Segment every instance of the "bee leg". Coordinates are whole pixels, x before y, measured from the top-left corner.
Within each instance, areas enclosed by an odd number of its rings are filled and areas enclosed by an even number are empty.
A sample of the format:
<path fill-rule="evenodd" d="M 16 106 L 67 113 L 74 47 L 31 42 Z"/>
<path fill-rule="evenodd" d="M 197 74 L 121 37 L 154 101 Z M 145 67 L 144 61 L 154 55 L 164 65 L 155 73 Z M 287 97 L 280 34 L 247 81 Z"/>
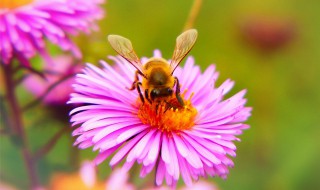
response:
<path fill-rule="evenodd" d="M 142 85 L 141 82 L 136 82 L 135 85 L 139 94 L 141 100 L 144 105 L 144 98 L 142 93 L 141 92 L 140 85 Z"/>
<path fill-rule="evenodd" d="M 141 91 L 140 86 L 141 85 L 143 84 L 140 82 L 139 83 L 139 79 L 138 75 L 141 73 L 138 71 L 136 71 L 135 74 L 135 80 L 133 82 L 131 87 L 130 88 L 126 87 L 128 90 L 133 90 L 137 88 L 137 90 L 139 94 L 141 100 L 144 105 L 144 98 Z"/>
<path fill-rule="evenodd" d="M 147 88 L 145 91 L 145 97 L 148 101 L 151 105 L 152 103 L 152 102 L 150 98 L 149 97 L 149 93 Z"/>
<path fill-rule="evenodd" d="M 139 71 L 136 71 L 135 74 L 135 78 L 133 82 L 131 87 L 130 88 L 126 87 L 128 88 L 126 89 L 133 90 L 136 88 L 137 84 L 135 83 L 138 83 L 139 79 L 138 74 L 139 76 Z"/>
<path fill-rule="evenodd" d="M 156 114 L 157 115 L 158 115 L 158 111 L 159 105 L 158 103 L 155 108 Z"/>
<path fill-rule="evenodd" d="M 163 113 L 164 113 L 170 109 L 175 107 L 169 102 L 167 101 L 164 102 L 167 104 L 166 108 Z"/>
<path fill-rule="evenodd" d="M 156 111 L 156 115 L 158 115 L 158 113 L 160 102 L 157 102 L 155 109 Z"/>
<path fill-rule="evenodd" d="M 175 91 L 176 97 L 178 101 L 181 106 L 184 106 L 184 103 L 182 97 L 180 95 L 180 86 L 179 81 L 177 77 L 174 77 L 176 82 L 176 93 Z"/>

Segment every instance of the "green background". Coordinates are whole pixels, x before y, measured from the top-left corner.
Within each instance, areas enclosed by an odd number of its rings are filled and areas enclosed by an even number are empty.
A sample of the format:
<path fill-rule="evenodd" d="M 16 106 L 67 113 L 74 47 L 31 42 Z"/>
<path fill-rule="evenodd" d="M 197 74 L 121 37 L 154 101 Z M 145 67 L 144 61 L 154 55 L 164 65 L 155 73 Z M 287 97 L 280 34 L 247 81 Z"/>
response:
<path fill-rule="evenodd" d="M 190 53 L 203 70 L 210 64 L 215 63 L 220 74 L 218 84 L 229 78 L 236 82 L 235 86 L 229 94 L 231 95 L 245 88 L 248 90 L 246 97 L 248 101 L 247 105 L 253 107 L 252 115 L 248 121 L 251 127 L 240 136 L 242 142 L 236 142 L 237 148 L 237 156 L 234 160 L 236 166 L 230 169 L 230 173 L 226 181 L 215 177 L 209 180 L 216 182 L 220 189 L 254 189 L 267 190 L 279 189 L 286 190 L 315 189 L 320 188 L 320 166 L 319 162 L 320 154 L 320 74 L 320 4 L 312 0 L 301 1 L 297 0 L 270 0 L 262 2 L 251 0 L 244 1 L 228 0 L 208 0 L 203 3 L 194 25 L 199 34 L 197 43 Z M 107 42 L 106 38 L 107 34 L 117 34 L 130 38 L 139 56 L 152 56 L 153 49 L 160 49 L 164 57 L 169 59 L 172 54 L 176 37 L 182 32 L 193 2 L 189 0 L 172 1 L 168 0 L 154 1 L 143 0 L 137 1 L 124 0 L 120 1 L 110 0 L 104 5 L 106 12 L 106 17 L 99 22 L 100 31 L 93 33 L 89 36 L 80 36 L 74 38 L 84 54 L 84 61 L 97 64 L 100 59 L 107 60 L 107 55 L 116 55 Z M 248 20 L 262 17 L 285 22 L 289 20 L 293 25 L 294 34 L 289 42 L 284 46 L 268 51 L 262 50 L 251 44 L 247 43 L 243 35 L 242 24 Z M 33 149 L 37 149 L 49 138 L 62 127 L 69 127 L 69 123 L 64 123 L 52 117 L 46 107 L 41 105 L 26 112 L 25 123 L 28 128 L 28 134 Z M 23 189 L 27 187 L 28 182 L 23 162 L 17 149 L 5 135 L 0 136 L 0 178 Z M 52 151 L 39 161 L 39 170 L 43 183 L 47 184 L 52 173 L 59 171 L 73 171 L 70 160 L 71 139 L 69 133 L 62 137 Z M 22 88 L 19 88 L 20 101 L 23 105 L 34 98 Z M 80 160 L 95 158 L 95 154 L 90 149 L 80 151 Z M 100 178 L 104 180 L 110 171 L 106 162 L 99 167 Z M 136 183 L 144 183 L 139 178 L 135 178 Z M 53 52 L 57 54 L 59 50 L 52 48 Z"/>

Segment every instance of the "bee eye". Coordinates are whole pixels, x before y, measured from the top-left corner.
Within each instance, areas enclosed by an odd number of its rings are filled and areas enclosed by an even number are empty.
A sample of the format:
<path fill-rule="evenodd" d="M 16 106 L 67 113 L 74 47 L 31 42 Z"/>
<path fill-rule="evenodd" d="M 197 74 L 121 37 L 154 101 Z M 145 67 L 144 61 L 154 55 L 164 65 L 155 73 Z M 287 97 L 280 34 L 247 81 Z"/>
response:
<path fill-rule="evenodd" d="M 171 94 L 173 91 L 170 87 L 169 89 L 168 87 L 167 92 Z"/>
<path fill-rule="evenodd" d="M 154 88 L 151 92 L 151 96 L 154 97 L 158 95 L 159 95 L 159 91 L 155 89 Z"/>

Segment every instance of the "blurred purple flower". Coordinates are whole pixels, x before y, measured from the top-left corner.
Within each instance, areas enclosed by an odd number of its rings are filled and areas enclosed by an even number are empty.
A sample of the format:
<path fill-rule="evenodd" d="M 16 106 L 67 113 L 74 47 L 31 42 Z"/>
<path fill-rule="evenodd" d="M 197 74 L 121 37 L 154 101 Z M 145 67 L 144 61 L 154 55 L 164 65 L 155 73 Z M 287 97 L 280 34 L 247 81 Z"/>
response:
<path fill-rule="evenodd" d="M 295 36 L 296 31 L 295 30 L 295 25 L 291 20 L 287 20 L 283 18 L 265 18 L 257 16 L 249 19 L 243 22 L 240 29 L 243 37 L 245 41 L 251 45 L 264 53 L 273 52 L 285 46 L 292 41 Z"/>
<path fill-rule="evenodd" d="M 204 181 L 200 181 L 196 183 L 191 186 L 187 187 L 185 186 L 177 189 L 180 190 L 216 190 L 220 189 L 214 184 L 209 182 Z M 160 187 L 148 188 L 142 190 L 171 190 L 171 188 L 166 187 L 162 186 Z"/>
<path fill-rule="evenodd" d="M 129 181 L 129 177 L 128 172 L 120 168 L 116 168 L 118 169 L 113 170 L 106 183 L 106 189 L 109 190 L 134 190 L 136 189 L 134 185 L 128 182 Z"/>
<path fill-rule="evenodd" d="M 68 99 L 70 95 L 73 91 L 72 85 L 74 82 L 74 75 L 82 70 L 82 65 L 75 63 L 74 59 L 70 56 L 60 56 L 53 58 L 53 63 L 45 63 L 44 67 L 45 79 L 36 74 L 32 74 L 25 79 L 23 83 L 26 89 L 39 98 L 43 95 L 46 94 L 43 100 L 44 103 L 48 105 L 58 105 L 65 106 Z M 50 87 L 55 84 L 58 84 L 55 86 L 47 93 Z"/>
<path fill-rule="evenodd" d="M 69 35 L 75 35 L 79 32 L 89 33 L 91 29 L 93 30 L 97 29 L 95 21 L 103 17 L 103 12 L 99 5 L 104 0 L 18 0 L 5 0 L 0 3 L 0 34 L 1 38 L 0 49 L 0 64 L 9 64 L 15 57 L 23 65 L 28 67 L 30 66 L 29 59 L 39 53 L 42 57 L 48 61 L 51 61 L 46 51 L 44 39 L 48 39 L 52 43 L 57 45 L 65 51 L 72 51 L 76 57 L 81 57 L 81 53 L 77 47 L 72 42 L 69 37 Z"/>
<path fill-rule="evenodd" d="M 113 171 L 106 182 L 101 182 L 103 181 L 98 180 L 97 176 L 96 167 L 94 163 L 90 161 L 84 161 L 81 166 L 79 173 L 55 173 L 52 178 L 50 182 L 49 190 L 80 190 L 84 189 L 91 190 L 135 190 L 134 186 L 128 182 L 128 176 L 127 172 L 118 168 Z"/>
<path fill-rule="evenodd" d="M 165 107 L 161 103 L 157 112 L 154 108 L 155 104 L 146 103 L 142 104 L 136 91 L 130 91 L 125 88 L 130 87 L 134 78 L 135 69 L 124 58 L 109 56 L 115 63 L 115 69 L 102 61 L 103 68 L 100 69 L 90 64 L 83 70 L 83 74 L 78 74 L 74 86 L 75 91 L 72 95 L 69 104 L 86 104 L 73 109 L 70 114 L 73 126 L 82 124 L 74 130 L 73 135 L 78 137 L 75 144 L 84 149 L 92 146 L 94 150 L 99 150 L 99 154 L 94 161 L 98 164 L 107 158 L 112 154 L 115 153 L 109 164 L 114 167 L 124 160 L 124 169 L 129 170 L 136 161 L 143 166 L 139 177 L 144 177 L 156 167 L 156 184 L 160 186 L 165 178 L 167 185 L 175 186 L 181 175 L 187 186 L 192 185 L 192 180 L 198 180 L 200 176 L 219 176 L 225 179 L 228 173 L 228 167 L 233 167 L 233 161 L 226 155 L 235 156 L 236 147 L 232 141 L 239 140 L 235 135 L 241 134 L 243 129 L 248 129 L 248 125 L 242 123 L 250 116 L 251 108 L 245 106 L 246 101 L 243 97 L 247 91 L 245 89 L 224 101 L 224 96 L 232 87 L 234 82 L 228 79 L 219 87 L 214 87 L 218 76 L 214 65 L 209 66 L 203 74 L 198 66 L 194 66 L 194 59 L 190 56 L 186 61 L 184 68 L 178 67 L 174 73 L 179 79 L 185 106 L 177 109 L 169 109 L 164 111 Z M 155 57 L 161 57 L 161 53 L 155 50 Z M 141 62 L 145 62 L 147 58 L 143 58 Z M 172 102 L 177 99 L 173 95 Z"/>
<path fill-rule="evenodd" d="M 84 161 L 81 166 L 79 173 L 82 180 L 85 185 L 90 188 L 94 187 L 94 186 L 96 182 L 96 172 L 94 163 L 93 163 L 90 161 Z"/>

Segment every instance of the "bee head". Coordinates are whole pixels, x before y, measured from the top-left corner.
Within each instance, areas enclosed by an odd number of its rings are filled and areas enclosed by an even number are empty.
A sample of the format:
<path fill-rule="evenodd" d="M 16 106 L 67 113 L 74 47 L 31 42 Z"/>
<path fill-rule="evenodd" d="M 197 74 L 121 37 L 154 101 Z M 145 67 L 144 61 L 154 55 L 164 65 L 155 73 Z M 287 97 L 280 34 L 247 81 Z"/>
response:
<path fill-rule="evenodd" d="M 153 99 L 157 97 L 164 97 L 172 95 L 173 91 L 171 87 L 170 89 L 169 87 L 167 88 L 158 88 L 152 89 L 152 91 L 150 93 L 151 99 Z"/>

